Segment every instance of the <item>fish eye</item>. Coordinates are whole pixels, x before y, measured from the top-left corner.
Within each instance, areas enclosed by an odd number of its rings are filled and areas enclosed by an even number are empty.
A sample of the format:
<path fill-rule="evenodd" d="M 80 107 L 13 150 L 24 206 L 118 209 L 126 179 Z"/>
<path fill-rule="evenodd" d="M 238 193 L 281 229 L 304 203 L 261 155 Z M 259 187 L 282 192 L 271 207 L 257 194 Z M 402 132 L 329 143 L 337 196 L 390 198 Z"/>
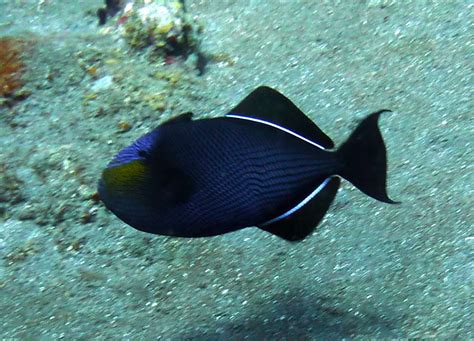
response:
<path fill-rule="evenodd" d="M 149 158 L 149 153 L 147 151 L 143 150 L 139 150 L 138 152 L 138 156 L 139 156 L 146 159 Z"/>

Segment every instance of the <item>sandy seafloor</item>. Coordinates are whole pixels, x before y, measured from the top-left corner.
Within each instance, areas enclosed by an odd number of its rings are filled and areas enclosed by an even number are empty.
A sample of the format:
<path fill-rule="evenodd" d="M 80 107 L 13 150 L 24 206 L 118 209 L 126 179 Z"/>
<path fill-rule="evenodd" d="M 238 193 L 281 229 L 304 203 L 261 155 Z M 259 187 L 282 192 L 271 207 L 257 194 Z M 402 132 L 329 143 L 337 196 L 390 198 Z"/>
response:
<path fill-rule="evenodd" d="M 0 34 L 26 38 L 32 41 L 26 53 L 25 87 L 32 95 L 11 107 L 0 107 L 1 224 L 0 229 L 0 337 L 26 339 L 139 339 L 204 340 L 237 339 L 299 340 L 357 338 L 398 338 L 473 339 L 474 302 L 473 157 L 473 3 L 469 1 L 187 1 L 188 10 L 204 24 L 202 51 L 217 56 L 200 78 L 193 70 L 190 62 L 164 66 L 128 49 L 111 30 L 108 34 L 98 27 L 93 13 L 103 1 L 0 1 Z M 104 165 L 121 148 L 173 115 L 192 110 L 197 117 L 222 115 L 254 88 L 264 84 L 280 89 L 340 145 L 365 114 L 385 107 L 394 111 L 380 120 L 389 155 L 389 195 L 403 203 L 397 206 L 383 204 L 364 195 L 345 182 L 327 216 L 314 234 L 301 243 L 291 244 L 254 228 L 214 238 L 187 240 L 148 235 L 128 227 L 91 198 Z M 113 76 L 113 86 L 94 94 L 94 82 L 105 76 Z M 158 94 L 164 94 L 163 112 L 151 107 Z M 172 72 L 178 79 L 156 79 L 155 72 Z M 97 75 L 86 68 L 97 66 Z"/>

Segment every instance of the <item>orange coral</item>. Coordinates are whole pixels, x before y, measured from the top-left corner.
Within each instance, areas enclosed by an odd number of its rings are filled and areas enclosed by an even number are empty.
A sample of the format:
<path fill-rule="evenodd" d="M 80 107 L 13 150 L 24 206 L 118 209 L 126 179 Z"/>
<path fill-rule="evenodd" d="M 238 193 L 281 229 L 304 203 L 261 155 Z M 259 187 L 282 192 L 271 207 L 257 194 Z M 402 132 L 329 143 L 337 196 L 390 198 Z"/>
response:
<path fill-rule="evenodd" d="M 24 69 L 24 65 L 21 59 L 22 50 L 25 45 L 25 41 L 21 39 L 9 37 L 0 37 L 0 96 L 8 96 L 13 94 L 17 90 L 23 86 L 21 79 L 21 75 Z"/>

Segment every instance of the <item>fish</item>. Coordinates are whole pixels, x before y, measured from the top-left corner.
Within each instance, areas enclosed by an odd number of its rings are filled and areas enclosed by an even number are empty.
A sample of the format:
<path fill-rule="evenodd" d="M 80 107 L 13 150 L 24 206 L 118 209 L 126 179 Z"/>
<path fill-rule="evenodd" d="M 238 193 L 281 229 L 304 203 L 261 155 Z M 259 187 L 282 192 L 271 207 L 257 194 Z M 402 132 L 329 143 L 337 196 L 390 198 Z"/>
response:
<path fill-rule="evenodd" d="M 365 194 L 381 202 L 395 204 L 387 195 L 387 162 L 386 149 L 378 124 L 380 114 L 391 111 L 385 109 L 372 113 L 362 120 L 346 141 L 337 150 L 332 140 L 307 116 L 287 98 L 276 90 L 266 86 L 259 86 L 222 117 L 193 119 L 193 113 L 188 112 L 168 120 L 120 151 L 104 169 L 98 185 L 98 194 L 105 206 L 120 219 L 137 230 L 158 235 L 187 238 L 216 236 L 250 227 L 256 227 L 291 242 L 301 241 L 313 233 L 334 200 L 342 179 L 347 180 Z"/>

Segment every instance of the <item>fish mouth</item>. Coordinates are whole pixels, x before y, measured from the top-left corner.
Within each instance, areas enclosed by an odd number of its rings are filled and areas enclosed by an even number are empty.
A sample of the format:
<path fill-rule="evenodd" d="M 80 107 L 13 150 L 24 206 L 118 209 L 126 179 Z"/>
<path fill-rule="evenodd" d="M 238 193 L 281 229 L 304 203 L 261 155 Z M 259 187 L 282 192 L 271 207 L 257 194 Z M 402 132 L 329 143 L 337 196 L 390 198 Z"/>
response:
<path fill-rule="evenodd" d="M 106 191 L 105 184 L 102 178 L 98 180 L 97 190 L 100 201 L 104 202 L 104 200 L 106 196 Z"/>
<path fill-rule="evenodd" d="M 104 205 L 107 209 L 112 210 L 114 205 L 115 199 L 114 201 L 113 191 L 111 192 L 109 187 L 106 183 L 102 177 L 98 182 L 97 190 L 99 198 L 99 199 Z"/>
<path fill-rule="evenodd" d="M 108 210 L 116 214 L 120 218 L 121 214 L 120 213 L 120 200 L 116 199 L 113 192 L 111 194 L 110 190 L 103 179 L 101 178 L 98 182 L 98 193 L 99 199 L 105 207 Z"/>

